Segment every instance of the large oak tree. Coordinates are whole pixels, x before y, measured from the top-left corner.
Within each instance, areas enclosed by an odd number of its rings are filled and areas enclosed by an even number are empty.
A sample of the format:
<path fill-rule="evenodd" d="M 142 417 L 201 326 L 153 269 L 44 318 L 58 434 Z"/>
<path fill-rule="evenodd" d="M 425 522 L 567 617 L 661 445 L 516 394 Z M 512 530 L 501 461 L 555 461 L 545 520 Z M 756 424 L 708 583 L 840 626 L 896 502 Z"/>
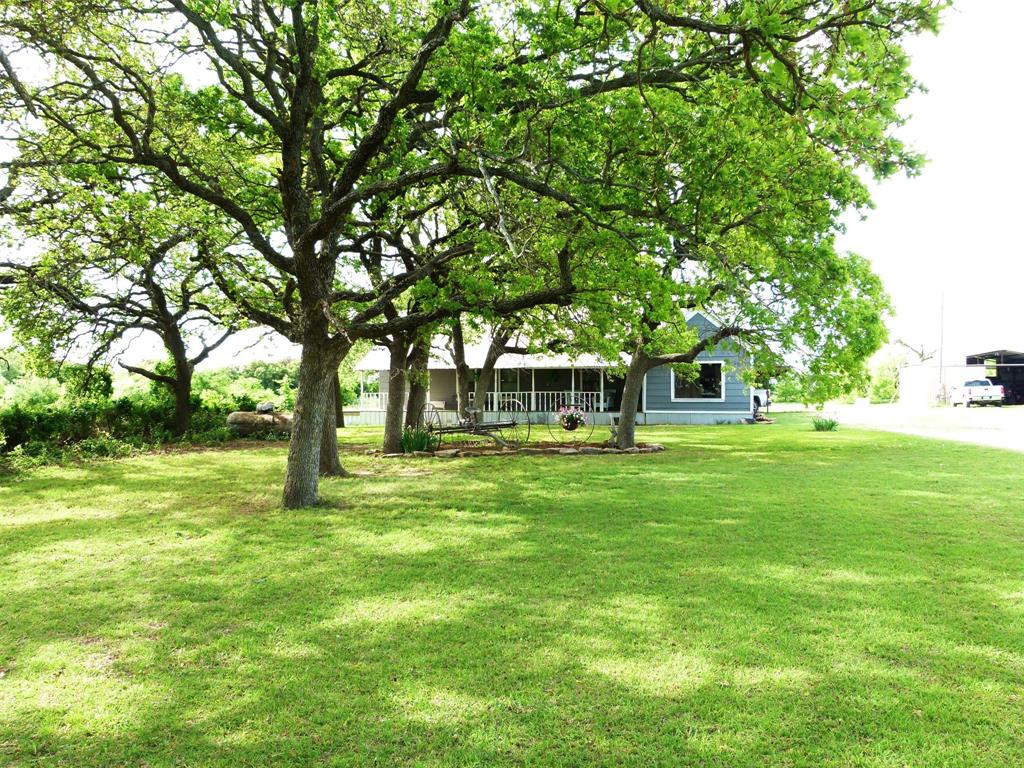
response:
<path fill-rule="evenodd" d="M 179 437 L 189 429 L 192 413 L 192 382 L 194 370 L 244 322 L 237 310 L 226 301 L 197 257 L 200 248 L 222 252 L 231 245 L 231 237 L 221 219 L 174 189 L 118 168 L 33 162 L 33 153 L 25 148 L 8 184 L 12 192 L 0 205 L 0 213 L 19 235 L 20 245 L 7 260 L 0 260 L 0 271 L 10 282 L 9 290 L 0 293 L 0 314 L 19 342 L 44 361 L 62 363 L 84 356 L 89 366 L 119 353 L 147 332 L 159 339 L 164 351 L 162 365 L 124 364 L 123 368 L 168 388 L 175 407 L 174 431 Z"/>

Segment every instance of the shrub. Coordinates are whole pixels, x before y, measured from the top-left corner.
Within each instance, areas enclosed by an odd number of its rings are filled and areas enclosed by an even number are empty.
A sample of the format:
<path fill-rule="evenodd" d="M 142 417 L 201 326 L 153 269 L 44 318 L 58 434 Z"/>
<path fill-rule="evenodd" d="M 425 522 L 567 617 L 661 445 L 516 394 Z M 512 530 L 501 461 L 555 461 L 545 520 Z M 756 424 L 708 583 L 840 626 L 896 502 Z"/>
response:
<path fill-rule="evenodd" d="M 73 445 L 66 453 L 66 457 L 75 459 L 98 458 L 121 458 L 131 455 L 137 451 L 140 446 L 103 434 L 95 437 L 87 438 Z"/>
<path fill-rule="evenodd" d="M 61 446 L 51 443 L 34 440 L 25 442 L 0 458 L 0 469 L 11 473 L 45 465 L 62 464 L 86 460 L 123 458 L 134 454 L 143 447 L 105 435 L 94 436 L 67 446 Z"/>
<path fill-rule="evenodd" d="M 57 445 L 70 443 L 88 437 L 92 432 L 96 419 L 95 406 L 91 403 L 84 403 L 79 405 L 67 407 L 54 406 L 50 407 L 16 404 L 5 409 L 0 414 L 0 429 L 6 434 L 7 442 L 6 449 L 10 450 L 29 442 L 43 442 Z"/>
<path fill-rule="evenodd" d="M 93 390 L 93 395 L 59 396 L 60 387 L 55 380 L 19 377 L 19 383 L 46 384 L 45 397 L 22 397 L 26 393 L 18 390 L 19 399 L 0 401 L 0 471 L 18 470 L 46 464 L 93 458 L 116 458 L 174 441 L 175 407 L 170 394 L 163 385 L 138 389 L 116 399 L 100 396 L 106 389 Z M 237 437 L 226 426 L 227 414 L 235 410 L 253 410 L 258 400 L 271 399 L 274 393 L 261 388 L 261 381 L 255 378 L 224 376 L 221 390 L 211 392 L 212 401 L 206 401 L 196 392 L 192 397 L 192 419 L 189 431 L 180 441 L 203 444 L 222 443 Z M 250 438 L 270 440 L 287 439 L 287 435 L 267 430 Z M 268 368 L 264 375 L 287 379 L 285 366 L 280 369 Z M 72 378 L 80 372 L 77 368 L 68 365 L 63 371 Z"/>
<path fill-rule="evenodd" d="M 819 432 L 828 431 L 835 431 L 838 429 L 839 423 L 836 419 L 824 417 L 815 417 L 812 421 L 814 430 Z"/>
<path fill-rule="evenodd" d="M 0 410 L 0 430 L 6 435 L 6 444 L 3 449 L 9 451 L 30 442 L 46 443 L 59 449 L 91 438 L 108 437 L 138 447 L 163 443 L 173 439 L 174 407 L 167 396 L 142 392 L 114 400 L 81 400 L 70 404 L 47 407 L 33 407 L 17 404 Z M 227 411 L 203 406 L 194 397 L 192 433 L 206 433 L 224 428 Z"/>
<path fill-rule="evenodd" d="M 205 429 L 201 431 L 192 430 L 187 436 L 189 442 L 205 444 L 214 443 L 222 443 L 238 438 L 228 427 L 222 425 Z"/>
<path fill-rule="evenodd" d="M 434 449 L 434 440 L 430 432 L 422 428 L 412 428 L 406 427 L 403 431 L 400 444 L 402 452 L 409 453 L 416 451 L 429 451 Z"/>

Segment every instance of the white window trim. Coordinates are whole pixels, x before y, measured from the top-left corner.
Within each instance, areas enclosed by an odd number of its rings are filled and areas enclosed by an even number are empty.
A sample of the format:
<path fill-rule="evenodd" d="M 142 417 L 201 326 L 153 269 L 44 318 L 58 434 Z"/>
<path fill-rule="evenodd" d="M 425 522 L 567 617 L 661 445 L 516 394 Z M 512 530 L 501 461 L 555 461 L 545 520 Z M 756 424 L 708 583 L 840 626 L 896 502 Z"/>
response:
<path fill-rule="evenodd" d="M 675 371 L 670 367 L 670 401 L 691 403 L 704 402 L 704 403 L 725 402 L 726 398 L 726 371 L 724 359 L 701 359 L 693 361 L 698 364 L 719 364 L 721 375 L 721 390 L 722 396 L 719 398 L 677 398 L 675 395 Z"/>

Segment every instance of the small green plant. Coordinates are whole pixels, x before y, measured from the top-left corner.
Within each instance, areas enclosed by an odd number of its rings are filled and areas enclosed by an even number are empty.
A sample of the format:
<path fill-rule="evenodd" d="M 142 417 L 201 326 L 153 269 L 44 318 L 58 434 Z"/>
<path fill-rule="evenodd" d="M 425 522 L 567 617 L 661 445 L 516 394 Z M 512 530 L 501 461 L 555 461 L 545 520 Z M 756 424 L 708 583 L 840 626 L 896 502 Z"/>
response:
<path fill-rule="evenodd" d="M 216 426 L 200 431 L 191 431 L 187 437 L 188 442 L 200 444 L 213 444 L 227 442 L 238 438 L 229 428 L 222 426 Z M 260 433 L 255 439 L 276 439 L 276 435 L 266 438 Z"/>
<path fill-rule="evenodd" d="M 816 417 L 812 419 L 813 426 L 815 431 L 822 432 L 828 431 L 829 432 L 838 430 L 839 423 L 837 419 L 824 417 Z"/>
<path fill-rule="evenodd" d="M 433 437 L 429 431 L 420 427 L 414 428 L 406 427 L 403 431 L 401 439 L 401 449 L 403 453 L 411 453 L 415 451 L 429 451 L 434 450 L 435 446 Z"/>
<path fill-rule="evenodd" d="M 140 450 L 129 442 L 117 439 L 105 434 L 101 434 L 94 437 L 90 437 L 76 443 L 64 450 L 64 460 L 80 460 L 98 458 L 124 458 L 132 455 Z"/>

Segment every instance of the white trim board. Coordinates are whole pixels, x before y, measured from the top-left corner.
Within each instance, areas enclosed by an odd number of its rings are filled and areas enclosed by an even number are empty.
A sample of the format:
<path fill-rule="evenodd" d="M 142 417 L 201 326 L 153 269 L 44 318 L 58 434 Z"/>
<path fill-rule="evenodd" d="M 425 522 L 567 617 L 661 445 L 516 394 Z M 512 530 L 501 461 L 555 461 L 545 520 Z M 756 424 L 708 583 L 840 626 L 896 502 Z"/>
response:
<path fill-rule="evenodd" d="M 687 410 L 652 410 L 645 412 L 651 414 L 659 414 L 663 415 L 676 414 L 701 415 L 703 414 L 712 415 L 746 415 L 751 412 L 744 410 L 721 411 L 723 410 L 701 410 L 697 411 Z"/>

